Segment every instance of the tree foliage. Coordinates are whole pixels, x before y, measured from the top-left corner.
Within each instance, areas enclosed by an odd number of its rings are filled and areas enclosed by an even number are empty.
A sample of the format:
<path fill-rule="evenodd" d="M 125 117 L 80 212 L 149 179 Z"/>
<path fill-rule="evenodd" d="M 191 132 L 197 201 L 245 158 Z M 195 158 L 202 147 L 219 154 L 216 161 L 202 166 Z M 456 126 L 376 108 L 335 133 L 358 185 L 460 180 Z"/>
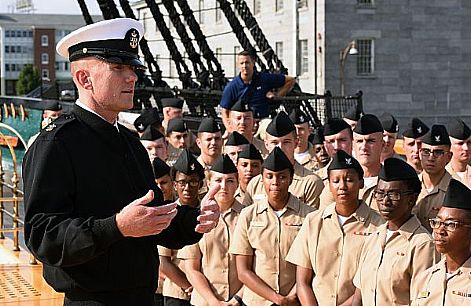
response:
<path fill-rule="evenodd" d="M 17 95 L 24 95 L 41 85 L 40 76 L 37 68 L 31 64 L 26 64 L 23 68 L 19 75 L 18 80 L 16 84 L 16 91 Z"/>

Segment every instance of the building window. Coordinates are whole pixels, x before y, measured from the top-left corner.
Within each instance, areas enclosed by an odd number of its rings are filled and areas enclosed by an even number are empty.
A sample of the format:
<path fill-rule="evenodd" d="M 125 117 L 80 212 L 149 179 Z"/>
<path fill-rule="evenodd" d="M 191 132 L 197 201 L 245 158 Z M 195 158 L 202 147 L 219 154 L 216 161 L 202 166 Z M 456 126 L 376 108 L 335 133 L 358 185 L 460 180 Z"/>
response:
<path fill-rule="evenodd" d="M 49 69 L 42 69 L 42 79 L 44 80 L 49 79 Z"/>
<path fill-rule="evenodd" d="M 10 71 L 10 64 L 5 64 L 5 69 L 6 71 Z"/>
<path fill-rule="evenodd" d="M 217 48 L 215 50 L 215 54 L 216 58 L 220 64 L 222 60 L 222 48 Z"/>
<path fill-rule="evenodd" d="M 374 1 L 372 0 L 357 0 L 357 6 L 361 8 L 370 8 L 374 6 Z"/>
<path fill-rule="evenodd" d="M 297 0 L 298 2 L 298 8 L 307 8 L 308 6 L 308 1 L 306 0 Z"/>
<path fill-rule="evenodd" d="M 275 45 L 275 52 L 278 58 L 282 61 L 283 59 L 283 42 L 276 42 Z"/>
<path fill-rule="evenodd" d="M 10 47 L 11 46 L 7 45 L 5 47 L 5 53 L 10 53 Z"/>
<path fill-rule="evenodd" d="M 284 1 L 282 0 L 274 0 L 276 1 L 275 4 L 275 8 L 276 12 L 283 10 L 284 5 Z"/>
<path fill-rule="evenodd" d="M 199 22 L 200 24 L 204 24 L 204 0 L 199 0 L 198 3 L 198 10 Z"/>
<path fill-rule="evenodd" d="M 374 40 L 368 39 L 361 40 L 357 40 L 356 45 L 358 50 L 357 61 L 357 75 L 368 75 L 374 73 Z"/>
<path fill-rule="evenodd" d="M 222 17 L 221 12 L 220 5 L 218 1 L 216 0 L 216 1 L 215 18 L 216 22 L 220 22 Z"/>
<path fill-rule="evenodd" d="M 49 57 L 47 53 L 42 53 L 41 58 L 41 64 L 49 64 Z"/>
<path fill-rule="evenodd" d="M 300 57 L 300 75 L 305 74 L 309 72 L 309 64 L 308 45 L 308 40 L 300 40 L 299 43 L 301 56 Z"/>
<path fill-rule="evenodd" d="M 5 32 L 5 37 L 10 37 L 10 32 L 11 31 L 7 30 Z"/>
<path fill-rule="evenodd" d="M 41 46 L 48 46 L 48 36 L 46 35 L 42 35 L 41 38 Z"/>
<path fill-rule="evenodd" d="M 253 14 L 255 15 L 260 14 L 261 10 L 261 0 L 254 0 L 253 3 Z"/>
<path fill-rule="evenodd" d="M 17 45 L 19 46 L 16 46 L 16 53 L 21 53 L 21 46 Z"/>
<path fill-rule="evenodd" d="M 240 46 L 234 46 L 234 68 L 233 72 L 234 76 L 237 75 L 238 71 L 238 55 L 241 51 L 240 50 Z"/>

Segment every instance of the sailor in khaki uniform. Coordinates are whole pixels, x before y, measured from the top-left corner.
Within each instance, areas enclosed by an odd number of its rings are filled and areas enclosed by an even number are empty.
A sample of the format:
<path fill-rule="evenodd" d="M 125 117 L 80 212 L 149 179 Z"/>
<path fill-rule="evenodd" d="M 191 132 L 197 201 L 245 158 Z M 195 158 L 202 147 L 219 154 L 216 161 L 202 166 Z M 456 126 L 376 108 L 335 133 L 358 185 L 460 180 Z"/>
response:
<path fill-rule="evenodd" d="M 199 126 L 197 133 L 196 143 L 199 148 L 201 152 L 200 156 L 197 158 L 198 162 L 202 165 L 205 171 L 205 177 L 207 176 L 211 167 L 217 159 L 221 156 L 222 152 L 222 143 L 223 145 L 221 130 L 219 125 L 213 117 L 207 117 L 202 120 Z M 203 185 L 200 189 L 200 197 L 204 196 L 208 190 L 207 183 L 207 179 L 205 178 L 203 182 Z"/>
<path fill-rule="evenodd" d="M 412 285 L 412 301 L 411 305 L 418 306 L 448 306 L 471 305 L 471 252 L 469 247 L 471 243 L 471 206 L 470 204 L 471 192 L 467 187 L 458 181 L 451 179 L 443 204 L 436 218 L 430 220 L 430 224 L 433 229 L 433 234 L 437 251 L 442 254 L 442 260 L 438 263 L 420 274 Z"/>
<path fill-rule="evenodd" d="M 266 134 L 265 145 L 270 152 L 277 146 L 281 148 L 293 165 L 294 170 L 294 174 L 292 182 L 290 186 L 290 192 L 299 199 L 306 204 L 317 208 L 319 204 L 319 196 L 324 186 L 320 178 L 312 172 L 299 164 L 294 158 L 294 151 L 297 143 L 296 130 L 294 125 L 285 112 L 281 111 L 275 117 L 267 127 Z M 247 206 L 251 205 L 255 200 L 261 199 L 267 197 L 263 187 L 262 176 L 260 175 L 251 180 L 248 185 L 243 204 Z"/>
<path fill-rule="evenodd" d="M 253 178 L 261 173 L 261 168 L 263 161 L 261 154 L 253 144 L 249 144 L 244 150 L 240 152 L 238 157 L 236 167 L 237 165 L 238 172 L 239 186 L 234 196 L 240 203 L 243 203 L 248 184 Z"/>
<path fill-rule="evenodd" d="M 289 117 L 294 124 L 296 129 L 297 139 L 297 145 L 295 148 L 294 157 L 297 162 L 304 167 L 313 172 L 315 172 L 319 167 L 319 161 L 314 151 L 312 144 L 308 140 L 310 133 L 310 129 L 309 118 L 302 110 L 298 108 L 294 108 L 289 115 Z"/>
<path fill-rule="evenodd" d="M 434 264 L 438 261 L 439 256 L 435 249 L 431 235 L 411 212 L 421 188 L 421 184 L 414 168 L 401 159 L 389 158 L 384 161 L 384 165 L 379 174 L 379 180 L 374 194 L 378 204 L 380 213 L 387 223 L 380 227 L 378 231 L 369 237 L 363 247 L 358 269 L 353 282 L 356 287 L 355 297 L 352 305 L 409 305 L 410 299 L 410 284 L 416 278 L 418 274 Z"/>
<path fill-rule="evenodd" d="M 166 129 L 166 138 L 168 145 L 168 156 L 166 161 L 169 166 L 173 166 L 176 161 L 184 149 L 189 148 L 189 132 L 188 128 L 186 124 L 182 118 L 175 118 L 170 120 Z"/>
<path fill-rule="evenodd" d="M 155 158 L 152 162 L 152 166 L 154 174 L 155 181 L 157 185 L 161 190 L 165 201 L 169 201 L 173 202 L 176 200 L 177 196 L 174 188 L 174 184 L 172 178 L 171 169 L 164 161 L 159 158 Z"/>
<path fill-rule="evenodd" d="M 252 109 L 249 105 L 248 102 L 243 99 L 237 101 L 231 108 L 229 114 L 229 132 L 233 132 L 236 131 L 242 135 L 260 151 L 264 157 L 268 153 L 262 140 L 254 136 L 254 122 L 255 124 L 254 114 Z"/>
<path fill-rule="evenodd" d="M 323 209 L 308 215 L 285 260 L 297 265 L 296 276 L 296 288 L 299 299 L 302 305 L 312 305 L 314 300 L 319 305 L 339 305 L 350 302 L 355 290 L 352 282 L 356 271 L 363 242 L 384 222 L 377 212 L 370 208 L 363 202 L 358 200 L 358 193 L 363 183 L 363 171 L 359 163 L 354 158 L 343 151 L 339 149 L 328 167 L 330 187 L 336 202 Z"/>
<path fill-rule="evenodd" d="M 238 154 L 242 151 L 249 145 L 249 141 L 242 135 L 236 131 L 233 132 L 229 133 L 229 134 L 224 144 L 223 149 L 223 153 L 228 155 L 230 157 L 234 164 L 237 164 Z"/>
<path fill-rule="evenodd" d="M 191 297 L 191 305 L 200 306 L 204 306 L 215 305 L 221 301 L 231 302 L 236 305 L 242 294 L 242 283 L 238 280 L 235 259 L 234 255 L 228 254 L 229 247 L 230 243 L 233 238 L 233 232 L 238 218 L 243 206 L 234 198 L 234 194 L 238 186 L 237 169 L 230 158 L 226 155 L 221 155 L 213 165 L 207 178 L 209 187 L 218 184 L 221 186 L 220 190 L 216 193 L 215 198 L 220 208 L 221 213 L 219 222 L 215 229 L 206 235 L 196 244 L 184 248 L 178 252 L 178 258 L 183 259 L 186 273 L 188 279 L 194 288 Z"/>
<path fill-rule="evenodd" d="M 380 160 L 382 164 L 387 158 L 393 157 L 400 158 L 394 151 L 395 144 L 398 136 L 399 125 L 395 117 L 391 114 L 386 112 L 382 114 L 379 118 L 383 127 L 383 135 L 384 145 L 383 149 L 381 153 L 381 158 Z"/>
<path fill-rule="evenodd" d="M 419 219 L 422 225 L 431 233 L 431 228 L 428 219 L 435 218 L 442 204 L 451 176 L 445 169 L 451 158 L 450 145 L 450 141 L 445 126 L 441 125 L 433 125 L 431 129 L 426 135 L 422 137 L 422 143 L 420 151 L 422 169 L 424 171 L 418 176 L 422 183 L 422 190 L 418 198 L 417 203 L 413 210 Z"/>
<path fill-rule="evenodd" d="M 353 132 L 348 124 L 342 119 L 334 118 L 332 119 L 328 119 L 324 126 L 323 132 L 324 140 L 324 145 L 328 155 L 332 157 L 338 150 L 342 150 L 351 155 L 352 151 Z M 322 179 L 325 186 L 320 197 L 320 208 L 324 208 L 335 202 L 334 198 L 330 191 L 327 171 L 327 167 L 323 167 L 315 173 Z"/>
<path fill-rule="evenodd" d="M 461 119 L 455 118 L 449 125 L 448 129 L 451 145 L 450 150 L 453 154 L 450 162 L 447 164 L 446 169 L 454 179 L 458 180 L 466 185 L 470 186 L 467 182 L 468 171 L 470 172 L 469 168 L 468 163 L 471 159 L 471 130 Z"/>
<path fill-rule="evenodd" d="M 165 161 L 168 157 L 168 152 L 167 143 L 164 135 L 158 130 L 151 126 L 148 126 L 140 135 L 140 140 L 142 144 L 146 150 L 149 156 L 150 161 L 156 158 L 159 158 Z"/>
<path fill-rule="evenodd" d="M 179 250 L 170 249 L 159 246 L 158 248 L 161 266 L 159 271 L 166 277 L 163 283 L 162 289 L 162 293 L 164 297 L 164 305 L 169 305 L 173 306 L 182 305 L 188 306 L 192 289 L 193 289 L 186 276 L 183 262 L 178 257 Z M 177 191 L 178 196 L 177 205 L 187 205 L 193 207 L 199 207 L 199 189 L 202 185 L 204 177 L 204 170 L 203 168 L 188 149 L 184 149 L 173 166 L 172 172 L 174 183 L 174 187 Z"/>
<path fill-rule="evenodd" d="M 316 159 L 318 160 L 318 164 L 316 166 L 315 173 L 319 175 L 323 179 L 318 173 L 322 169 L 326 168 L 330 161 L 330 157 L 328 154 L 324 144 L 325 139 L 323 133 L 323 127 L 319 127 L 315 128 L 309 137 L 309 142 L 312 146 L 314 154 L 316 155 Z"/>
<path fill-rule="evenodd" d="M 297 305 L 295 282 L 295 266 L 285 260 L 286 255 L 302 224 L 307 214 L 315 209 L 301 202 L 288 191 L 294 172 L 292 163 L 279 147 L 275 147 L 264 162 L 262 171 L 263 183 L 267 196 L 259 200 L 255 200 L 253 205 L 243 209 L 239 217 L 234 233 L 229 252 L 236 255 L 237 270 L 239 279 L 245 284 L 243 301 L 246 305 L 269 306 L 274 305 Z"/>
<path fill-rule="evenodd" d="M 429 127 L 418 118 L 414 117 L 403 132 L 403 147 L 405 154 L 407 162 L 415 169 L 417 173 L 422 173 L 422 168 L 420 158 L 421 138 L 429 131 Z"/>

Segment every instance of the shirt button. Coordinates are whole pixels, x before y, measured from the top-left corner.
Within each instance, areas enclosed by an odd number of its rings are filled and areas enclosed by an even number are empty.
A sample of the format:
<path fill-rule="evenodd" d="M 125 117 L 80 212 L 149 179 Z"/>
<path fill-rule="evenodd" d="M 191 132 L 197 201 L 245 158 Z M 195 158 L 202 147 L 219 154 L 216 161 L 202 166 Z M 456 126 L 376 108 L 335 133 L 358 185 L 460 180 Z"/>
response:
<path fill-rule="evenodd" d="M 335 299 L 335 295 L 332 294 L 331 297 L 333 299 Z"/>
<path fill-rule="evenodd" d="M 334 278 L 337 278 L 338 276 L 338 274 L 336 272 L 334 275 Z"/>

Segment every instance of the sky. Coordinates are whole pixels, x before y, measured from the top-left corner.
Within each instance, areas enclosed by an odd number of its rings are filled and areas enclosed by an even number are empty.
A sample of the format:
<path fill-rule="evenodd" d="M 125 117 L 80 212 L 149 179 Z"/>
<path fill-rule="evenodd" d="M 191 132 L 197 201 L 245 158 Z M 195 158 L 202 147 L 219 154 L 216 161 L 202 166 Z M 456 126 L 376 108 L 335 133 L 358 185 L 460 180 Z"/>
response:
<path fill-rule="evenodd" d="M 35 9 L 34 13 L 41 14 L 64 14 L 81 15 L 81 11 L 79 6 L 77 0 L 31 0 L 33 3 Z M 0 0 L 0 13 L 15 13 L 14 9 L 15 7 L 16 0 Z M 99 8 L 96 0 L 85 0 L 90 14 L 95 15 L 101 15 L 101 12 Z M 115 3 L 119 4 L 119 1 L 115 1 Z"/>

